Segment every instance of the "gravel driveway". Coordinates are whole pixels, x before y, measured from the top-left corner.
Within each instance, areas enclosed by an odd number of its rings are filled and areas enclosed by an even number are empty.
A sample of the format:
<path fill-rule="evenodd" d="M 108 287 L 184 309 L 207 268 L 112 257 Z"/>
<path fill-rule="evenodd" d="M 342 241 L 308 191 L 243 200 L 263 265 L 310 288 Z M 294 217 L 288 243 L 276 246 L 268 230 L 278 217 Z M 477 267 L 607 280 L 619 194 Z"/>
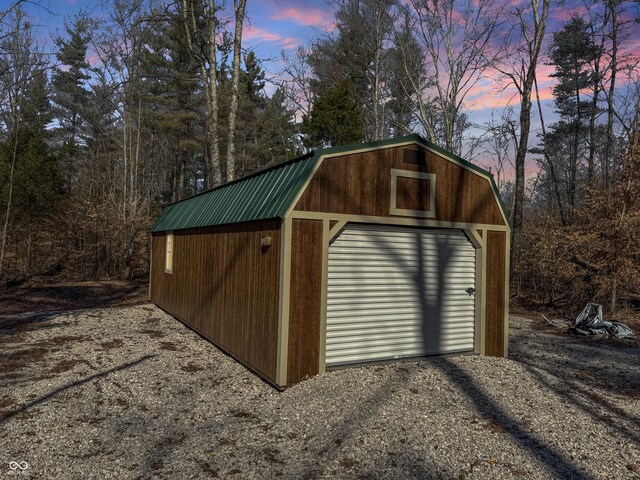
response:
<path fill-rule="evenodd" d="M 279 393 L 158 308 L 148 304 L 134 307 L 101 309 L 0 320 L 0 436 L 0 478 L 294 478 L 402 479 L 411 478 L 640 478 L 640 348 L 553 334 L 533 329 L 529 320 L 512 316 L 510 359 L 464 356 L 346 369 L 319 376 Z M 9 462 L 28 462 L 24 471 L 15 465 Z"/>

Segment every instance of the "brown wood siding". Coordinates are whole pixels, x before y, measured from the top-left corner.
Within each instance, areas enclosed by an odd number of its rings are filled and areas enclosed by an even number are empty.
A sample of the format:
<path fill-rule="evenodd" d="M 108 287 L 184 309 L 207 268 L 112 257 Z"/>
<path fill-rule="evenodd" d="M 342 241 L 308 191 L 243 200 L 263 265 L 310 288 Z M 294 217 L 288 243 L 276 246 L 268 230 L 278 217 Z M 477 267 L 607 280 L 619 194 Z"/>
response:
<path fill-rule="evenodd" d="M 421 211 L 429 211 L 431 207 L 430 204 L 430 197 L 431 181 L 427 179 L 410 178 L 402 177 L 398 177 L 396 183 L 396 208 Z"/>
<path fill-rule="evenodd" d="M 287 383 L 292 384 L 319 372 L 319 361 L 321 309 L 322 255 L 322 240 L 323 228 L 322 221 L 310 220 L 293 220 L 292 225 L 291 266 L 288 355 Z"/>
<path fill-rule="evenodd" d="M 472 172 L 457 165 L 432 152 L 424 151 L 424 162 L 421 155 L 411 155 L 411 162 L 406 159 L 407 151 L 418 147 L 394 147 L 385 149 L 330 158 L 324 160 L 296 205 L 295 210 L 373 216 L 390 216 L 391 168 L 417 172 L 432 173 L 436 175 L 436 213 L 435 220 L 458 222 L 504 225 L 504 221 L 489 181 Z"/>
<path fill-rule="evenodd" d="M 196 229 L 174 232 L 173 274 L 167 274 L 164 270 L 166 235 L 160 234 L 152 236 L 152 260 L 150 284 L 150 296 L 151 300 L 205 336 L 235 357 L 271 381 L 275 382 L 277 348 L 280 251 L 280 219 Z M 272 246 L 261 247 L 262 236 L 272 236 Z"/>
<path fill-rule="evenodd" d="M 487 247 L 486 288 L 486 315 L 485 354 L 493 356 L 504 356 L 505 299 L 506 263 L 506 232 L 487 231 L 486 243 Z"/>

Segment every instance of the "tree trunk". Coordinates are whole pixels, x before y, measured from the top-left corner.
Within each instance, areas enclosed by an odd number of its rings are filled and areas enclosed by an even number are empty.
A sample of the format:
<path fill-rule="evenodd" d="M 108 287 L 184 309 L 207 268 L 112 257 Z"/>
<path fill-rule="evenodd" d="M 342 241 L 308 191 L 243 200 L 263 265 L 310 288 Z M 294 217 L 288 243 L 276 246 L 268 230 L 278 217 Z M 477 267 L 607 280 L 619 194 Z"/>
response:
<path fill-rule="evenodd" d="M 12 155 L 12 160 L 10 169 L 8 197 L 2 236 L 2 247 L 0 251 L 0 277 L 2 274 L 5 254 L 9 220 L 12 204 L 13 184 L 16 160 L 17 158 L 18 135 L 19 115 L 14 124 L 14 132 L 15 138 Z"/>
<path fill-rule="evenodd" d="M 570 223 L 573 216 L 573 212 L 575 208 L 576 196 L 577 167 L 578 161 L 578 152 L 580 136 L 581 123 L 580 92 L 578 79 L 579 77 L 579 67 L 576 67 L 575 71 L 576 85 L 576 117 L 574 121 L 573 130 L 574 128 L 572 145 L 570 155 L 569 195 L 568 202 L 569 206 L 568 219 Z"/>
<path fill-rule="evenodd" d="M 197 61 L 207 103 L 207 112 L 206 131 L 207 135 L 206 152 L 206 159 L 209 163 L 206 167 L 205 188 L 211 187 L 222 183 L 218 136 L 218 113 L 219 115 L 217 76 L 217 50 L 216 37 L 217 21 L 214 0 L 209 0 L 207 5 L 203 7 L 202 13 L 205 18 L 208 32 L 206 55 L 202 52 L 201 46 L 194 45 L 194 37 L 199 31 L 195 9 L 197 4 L 192 0 L 182 0 L 182 13 L 187 41 L 192 56 Z"/>
<path fill-rule="evenodd" d="M 384 16 L 386 13 L 380 3 L 376 3 L 376 29 L 374 51 L 374 87 L 373 95 L 374 130 L 373 141 L 382 139 L 383 133 L 383 116 L 381 113 L 380 91 L 381 87 L 382 53 L 384 37 Z"/>
<path fill-rule="evenodd" d="M 531 87 L 525 83 L 522 93 L 520 116 L 520 132 L 515 161 L 515 181 L 514 208 L 512 214 L 512 219 L 515 237 L 522 227 L 523 223 L 523 210 L 524 198 L 525 176 L 525 160 L 528 147 L 528 139 L 530 131 L 531 115 Z"/>
<path fill-rule="evenodd" d="M 615 313 L 617 305 L 617 280 L 614 279 L 612 284 L 611 293 L 611 313 Z"/>
<path fill-rule="evenodd" d="M 566 226 L 566 218 L 563 205 L 556 173 L 554 163 L 549 156 L 547 150 L 545 141 L 543 143 L 543 154 L 545 161 L 549 167 L 550 173 L 552 180 L 559 214 L 562 226 Z M 546 138 L 546 130 L 541 105 L 538 87 L 536 78 L 534 82 L 536 92 L 536 96 L 543 138 Z"/>
<path fill-rule="evenodd" d="M 528 40 L 529 62 L 520 90 L 520 102 L 521 106 L 520 117 L 520 135 L 515 163 L 516 174 L 515 182 L 514 206 L 512 215 L 513 223 L 513 250 L 517 251 L 519 247 L 518 240 L 523 224 L 523 214 L 525 179 L 525 160 L 528 147 L 528 142 L 530 130 L 531 98 L 538 58 L 544 36 L 550 0 L 543 0 L 543 7 L 540 17 L 538 11 L 539 5 L 537 0 L 531 1 L 535 26 L 535 35 L 532 41 Z M 521 17 L 521 22 L 524 38 L 529 38 L 526 32 L 526 23 Z"/>
<path fill-rule="evenodd" d="M 232 69 L 232 92 L 229 116 L 229 123 L 227 153 L 226 166 L 226 180 L 231 182 L 235 177 L 235 135 L 238 104 L 239 90 L 240 63 L 243 27 L 243 21 L 245 16 L 246 0 L 234 0 L 234 6 L 236 21 L 234 37 L 234 53 Z"/>
<path fill-rule="evenodd" d="M 594 81 L 594 89 L 591 107 L 591 110 L 589 126 L 589 146 L 588 169 L 588 183 L 589 187 L 593 186 L 594 169 L 595 147 L 596 138 L 595 133 L 595 126 L 597 103 L 599 91 L 598 84 L 599 80 Z"/>
<path fill-rule="evenodd" d="M 604 188 L 607 189 L 609 185 L 609 172 L 614 140 L 613 133 L 613 120 L 614 112 L 613 99 L 615 87 L 617 68 L 617 28 L 618 30 L 616 8 L 617 2 L 613 0 L 609 0 L 608 3 L 611 10 L 611 23 L 612 27 L 611 36 L 612 45 L 611 58 L 611 76 L 607 101 L 608 114 L 607 117 L 607 135 L 605 148 L 603 174 L 604 176 Z"/>

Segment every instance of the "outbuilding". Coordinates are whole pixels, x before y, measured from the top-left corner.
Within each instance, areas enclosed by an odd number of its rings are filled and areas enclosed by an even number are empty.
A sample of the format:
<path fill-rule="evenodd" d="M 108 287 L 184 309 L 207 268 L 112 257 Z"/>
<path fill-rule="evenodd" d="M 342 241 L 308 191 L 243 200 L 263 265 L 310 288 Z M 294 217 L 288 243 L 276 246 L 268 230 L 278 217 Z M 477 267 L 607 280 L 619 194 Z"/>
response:
<path fill-rule="evenodd" d="M 510 226 L 491 174 L 413 134 L 402 138 L 315 151 L 167 206 L 152 229 L 150 300 L 277 387 L 285 387 L 333 367 L 422 356 L 469 352 L 482 355 L 507 356 Z"/>

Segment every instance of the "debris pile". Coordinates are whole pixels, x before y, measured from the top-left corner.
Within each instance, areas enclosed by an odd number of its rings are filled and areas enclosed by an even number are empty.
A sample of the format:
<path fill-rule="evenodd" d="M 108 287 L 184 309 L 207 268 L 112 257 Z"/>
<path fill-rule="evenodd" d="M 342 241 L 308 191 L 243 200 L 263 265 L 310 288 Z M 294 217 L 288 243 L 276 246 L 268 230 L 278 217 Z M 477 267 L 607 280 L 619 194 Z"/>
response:
<path fill-rule="evenodd" d="M 573 332 L 583 335 L 603 335 L 612 336 L 620 338 L 635 338 L 634 332 L 626 325 L 616 321 L 605 321 L 603 318 L 602 306 L 600 304 L 588 303 L 576 318 L 573 324 Z"/>

